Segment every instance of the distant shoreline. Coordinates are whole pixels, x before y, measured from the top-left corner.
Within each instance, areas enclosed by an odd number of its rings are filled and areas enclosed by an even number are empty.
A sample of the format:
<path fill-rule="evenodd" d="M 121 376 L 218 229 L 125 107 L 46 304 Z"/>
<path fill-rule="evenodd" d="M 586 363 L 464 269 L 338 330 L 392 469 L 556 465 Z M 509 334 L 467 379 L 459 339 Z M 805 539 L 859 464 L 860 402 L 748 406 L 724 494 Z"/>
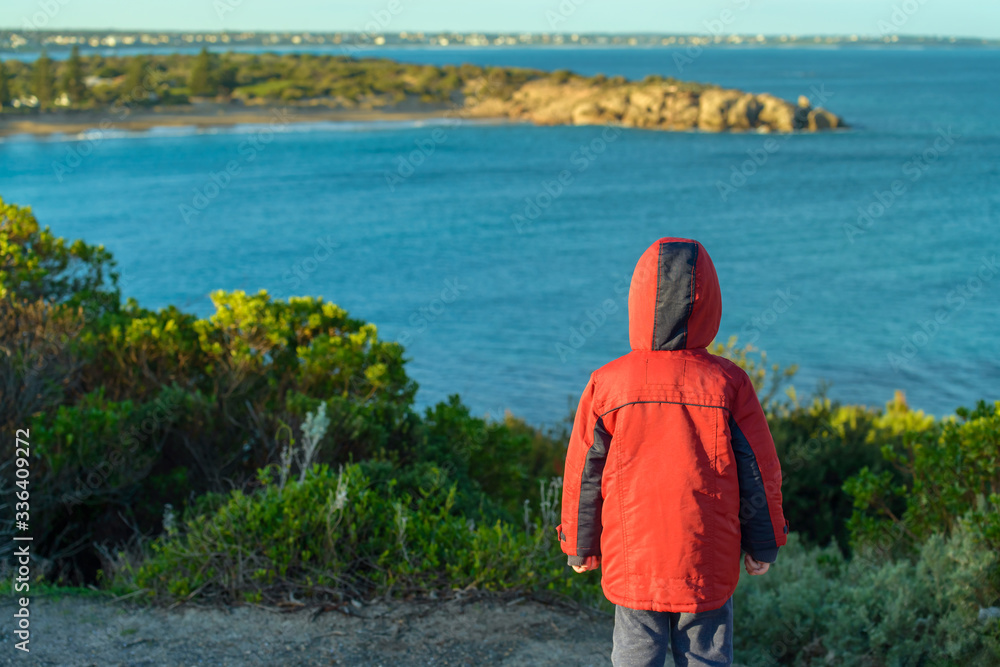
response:
<path fill-rule="evenodd" d="M 409 110 L 341 109 L 315 109 L 292 106 L 230 107 L 223 104 L 208 108 L 173 107 L 156 110 L 131 110 L 126 114 L 105 110 L 0 116 L 0 137 L 25 136 L 47 137 L 55 135 L 75 135 L 90 131 L 111 131 L 142 132 L 165 127 L 189 127 L 205 129 L 250 125 L 284 125 L 296 123 L 323 122 L 398 122 L 433 120 L 456 116 L 445 109 Z"/>
<path fill-rule="evenodd" d="M 216 128 L 266 123 L 271 126 L 305 122 L 409 122 L 453 117 L 526 122 L 541 126 L 611 125 L 660 131 L 757 132 L 827 131 L 847 127 L 842 118 L 821 107 L 829 95 L 814 87 L 813 98 L 800 94 L 796 103 L 768 93 L 756 93 L 656 75 L 634 82 L 623 76 L 583 76 L 564 69 L 550 72 L 525 68 L 413 64 L 381 59 L 232 54 L 213 56 L 204 49 L 196 56 L 152 57 L 137 56 L 106 62 L 99 58 L 75 55 L 59 65 L 47 57 L 31 67 L 18 62 L 0 71 L 7 80 L 11 111 L 0 114 L 0 135 L 72 136 L 89 131 L 139 132 L 166 127 Z"/>

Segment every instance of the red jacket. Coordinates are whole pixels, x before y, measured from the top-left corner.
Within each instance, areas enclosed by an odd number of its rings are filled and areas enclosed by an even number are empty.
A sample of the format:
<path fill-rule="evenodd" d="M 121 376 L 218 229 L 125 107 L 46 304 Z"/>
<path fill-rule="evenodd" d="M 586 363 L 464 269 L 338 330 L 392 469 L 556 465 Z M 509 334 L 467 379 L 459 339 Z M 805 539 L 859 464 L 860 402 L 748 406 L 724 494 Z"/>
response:
<path fill-rule="evenodd" d="M 594 371 L 581 398 L 567 452 L 559 541 L 571 565 L 582 564 L 584 556 L 602 556 L 602 588 L 610 602 L 634 609 L 693 613 L 720 608 L 733 593 L 739 578 L 741 548 L 759 561 L 774 562 L 779 546 L 786 544 L 787 525 L 781 509 L 781 472 L 768 426 L 752 383 L 742 368 L 705 350 L 717 334 L 721 315 L 721 294 L 713 262 L 700 242 L 667 237 L 654 243 L 639 260 L 632 278 L 628 303 L 631 352 Z"/>

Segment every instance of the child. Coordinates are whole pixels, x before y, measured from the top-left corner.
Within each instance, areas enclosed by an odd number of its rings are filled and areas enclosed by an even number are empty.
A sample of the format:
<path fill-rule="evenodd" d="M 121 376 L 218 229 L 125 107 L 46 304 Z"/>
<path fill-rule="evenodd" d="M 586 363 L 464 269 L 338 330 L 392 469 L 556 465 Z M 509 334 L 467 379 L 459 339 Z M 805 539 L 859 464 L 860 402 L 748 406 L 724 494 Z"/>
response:
<path fill-rule="evenodd" d="M 764 574 L 786 540 L 788 526 L 781 509 L 781 471 L 767 423 L 750 379 L 736 364 L 706 351 L 719 329 L 722 299 L 714 265 L 702 244 L 688 239 L 662 238 L 640 257 L 632 277 L 628 301 L 630 352 L 593 372 L 579 403 L 565 465 L 561 524 L 556 528 L 561 547 L 578 573 L 603 566 L 602 589 L 616 609 L 612 659 L 613 665 L 664 665 L 668 645 L 678 666 L 732 664 L 732 595 L 739 578 L 740 551 L 745 551 L 744 564 L 749 575 Z"/>

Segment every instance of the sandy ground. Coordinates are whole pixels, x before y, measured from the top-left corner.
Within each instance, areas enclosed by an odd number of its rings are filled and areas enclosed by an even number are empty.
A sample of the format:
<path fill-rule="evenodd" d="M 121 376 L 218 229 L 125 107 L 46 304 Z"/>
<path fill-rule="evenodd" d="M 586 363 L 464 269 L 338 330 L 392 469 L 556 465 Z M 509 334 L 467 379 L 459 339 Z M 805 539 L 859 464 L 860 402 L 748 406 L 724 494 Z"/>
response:
<path fill-rule="evenodd" d="M 585 666 L 610 664 L 613 618 L 609 615 L 519 599 L 507 600 L 491 599 L 412 602 L 381 602 L 316 613 L 317 608 L 278 613 L 257 607 L 212 608 L 185 606 L 173 610 L 139 607 L 127 603 L 69 597 L 60 599 L 39 598 L 32 601 L 30 655 L 13 648 L 13 601 L 7 597 L 0 606 L 0 665 L 32 665 L 65 667 L 228 666 L 283 665 L 293 667 L 340 665 L 406 666 L 433 665 Z"/>
<path fill-rule="evenodd" d="M 202 104 L 189 107 L 173 107 L 161 110 L 101 111 L 73 112 L 58 112 L 28 115 L 12 114 L 0 117 L 0 136 L 27 134 L 31 135 L 76 134 L 87 130 L 144 131 L 158 127 L 177 127 L 186 126 L 202 128 L 222 127 L 246 124 L 282 125 L 287 123 L 322 122 L 416 121 L 456 116 L 456 112 L 441 108 L 432 108 L 382 111 L 378 110 L 339 110 L 324 108 L 296 107 L 250 107 L 209 104 Z"/>

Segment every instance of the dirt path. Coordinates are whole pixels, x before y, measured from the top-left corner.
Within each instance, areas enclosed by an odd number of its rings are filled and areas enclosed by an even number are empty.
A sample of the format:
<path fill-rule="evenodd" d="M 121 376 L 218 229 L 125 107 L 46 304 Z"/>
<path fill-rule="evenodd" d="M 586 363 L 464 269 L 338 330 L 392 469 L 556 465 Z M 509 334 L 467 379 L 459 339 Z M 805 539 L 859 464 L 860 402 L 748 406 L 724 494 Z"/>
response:
<path fill-rule="evenodd" d="M 185 607 L 172 611 L 137 607 L 124 602 L 71 598 L 32 600 L 30 655 L 13 649 L 13 607 L 8 598 L 0 607 L 0 665 L 37 665 L 65 667 L 160 666 L 257 666 L 382 665 L 386 667 L 426 665 L 609 665 L 613 618 L 594 612 L 584 612 L 522 600 L 503 601 L 391 602 L 349 607 L 349 613 L 329 610 L 312 620 L 313 612 L 277 613 L 246 606 L 228 609 Z"/>

